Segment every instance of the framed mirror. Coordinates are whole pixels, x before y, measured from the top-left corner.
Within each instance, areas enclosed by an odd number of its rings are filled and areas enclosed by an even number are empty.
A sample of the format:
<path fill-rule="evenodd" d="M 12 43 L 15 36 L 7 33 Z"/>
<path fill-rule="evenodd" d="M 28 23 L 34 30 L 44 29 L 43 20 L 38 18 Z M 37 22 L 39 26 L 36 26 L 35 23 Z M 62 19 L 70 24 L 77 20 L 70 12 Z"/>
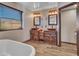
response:
<path fill-rule="evenodd" d="M 48 25 L 57 25 L 57 15 L 48 15 Z"/>
<path fill-rule="evenodd" d="M 39 16 L 37 16 L 33 18 L 34 27 L 35 26 L 40 26 L 41 22 L 41 17 Z"/>

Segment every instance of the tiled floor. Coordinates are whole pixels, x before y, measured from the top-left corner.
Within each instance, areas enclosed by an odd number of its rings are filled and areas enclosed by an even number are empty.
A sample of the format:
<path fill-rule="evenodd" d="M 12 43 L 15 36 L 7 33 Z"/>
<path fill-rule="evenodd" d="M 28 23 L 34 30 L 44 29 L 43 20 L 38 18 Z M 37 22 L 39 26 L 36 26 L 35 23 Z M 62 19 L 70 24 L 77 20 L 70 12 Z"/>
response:
<path fill-rule="evenodd" d="M 43 42 L 35 41 L 27 41 L 29 42 L 24 42 L 31 45 L 36 49 L 36 56 L 76 56 L 77 55 L 76 52 L 77 54 L 76 50 L 77 52 L 76 45 L 66 44 L 67 43 L 62 43 L 62 47 L 56 47 L 58 46 L 48 44 Z"/>

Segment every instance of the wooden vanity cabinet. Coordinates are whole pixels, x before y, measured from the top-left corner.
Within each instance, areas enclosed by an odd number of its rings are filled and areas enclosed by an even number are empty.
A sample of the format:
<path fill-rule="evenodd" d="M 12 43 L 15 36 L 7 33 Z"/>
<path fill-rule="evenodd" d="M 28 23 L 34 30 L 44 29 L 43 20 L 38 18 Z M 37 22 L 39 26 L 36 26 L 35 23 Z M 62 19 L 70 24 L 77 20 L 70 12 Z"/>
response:
<path fill-rule="evenodd" d="M 31 37 L 29 37 L 33 40 L 42 41 L 46 42 L 50 44 L 57 45 L 57 31 L 54 29 L 49 30 L 51 29 L 49 29 L 46 31 L 39 30 L 38 32 L 38 29 L 31 29 L 30 33 Z"/>
<path fill-rule="evenodd" d="M 32 28 L 30 32 L 30 39 L 33 40 L 39 40 L 39 35 L 38 28 Z"/>
<path fill-rule="evenodd" d="M 44 31 L 44 37 L 45 39 L 44 40 L 48 42 L 50 44 L 57 45 L 57 31 L 55 30 L 47 30 L 49 31 Z"/>

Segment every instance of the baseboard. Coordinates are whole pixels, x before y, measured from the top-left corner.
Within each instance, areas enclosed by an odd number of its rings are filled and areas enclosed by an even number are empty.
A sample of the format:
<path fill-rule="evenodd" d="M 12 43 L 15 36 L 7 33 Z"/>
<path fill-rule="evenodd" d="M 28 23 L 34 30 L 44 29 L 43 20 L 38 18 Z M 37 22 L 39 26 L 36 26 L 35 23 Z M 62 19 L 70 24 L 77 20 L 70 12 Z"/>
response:
<path fill-rule="evenodd" d="M 72 44 L 73 45 L 78 45 L 76 43 L 66 42 L 62 41 L 62 43 Z"/>
<path fill-rule="evenodd" d="M 75 43 L 67 42 L 61 41 L 61 43 L 65 43 L 74 45 L 78 45 Z M 22 43 L 24 43 L 32 40 L 30 39 L 27 40 Z"/>

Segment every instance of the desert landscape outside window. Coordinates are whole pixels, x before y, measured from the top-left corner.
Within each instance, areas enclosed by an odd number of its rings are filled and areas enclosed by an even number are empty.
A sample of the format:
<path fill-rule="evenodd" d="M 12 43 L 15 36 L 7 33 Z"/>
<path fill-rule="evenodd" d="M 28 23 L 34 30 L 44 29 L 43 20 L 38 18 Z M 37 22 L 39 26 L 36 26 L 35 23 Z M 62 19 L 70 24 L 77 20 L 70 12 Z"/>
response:
<path fill-rule="evenodd" d="M 0 31 L 10 30 L 21 29 L 22 27 L 22 11 L 15 9 L 6 5 L 0 3 Z"/>

